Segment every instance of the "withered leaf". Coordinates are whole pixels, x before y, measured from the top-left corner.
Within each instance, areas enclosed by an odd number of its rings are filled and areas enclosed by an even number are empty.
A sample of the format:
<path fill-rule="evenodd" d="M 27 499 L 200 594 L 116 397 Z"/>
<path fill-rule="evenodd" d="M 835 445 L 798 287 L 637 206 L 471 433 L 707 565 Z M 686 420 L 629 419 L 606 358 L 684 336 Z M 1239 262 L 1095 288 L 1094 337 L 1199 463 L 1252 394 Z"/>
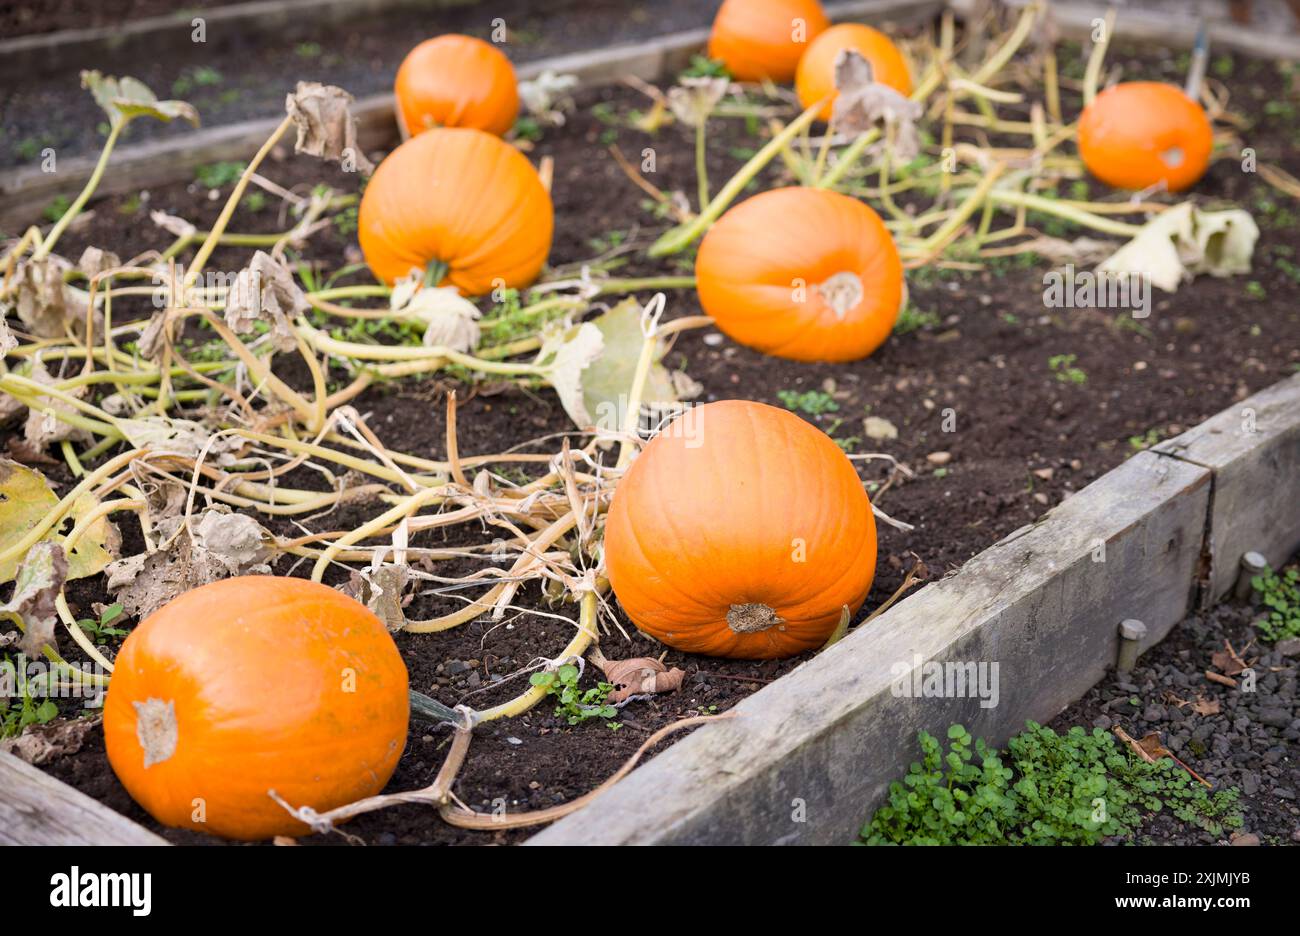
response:
<path fill-rule="evenodd" d="M 664 693 L 675 691 L 681 686 L 685 675 L 684 671 L 676 667 L 669 669 L 659 660 L 646 657 L 633 658 L 625 660 L 609 660 L 596 648 L 590 654 L 590 660 L 602 670 L 607 681 L 617 688 L 607 697 L 610 704 L 618 704 L 635 695 Z"/>
<path fill-rule="evenodd" d="M 264 251 L 257 251 L 248 267 L 240 271 L 233 286 L 226 297 L 225 321 L 236 334 L 248 334 L 256 322 L 263 321 L 271 327 L 272 340 L 279 351 L 291 351 L 298 345 L 290 319 L 310 309 L 310 304 L 287 268 Z"/>
<path fill-rule="evenodd" d="M 295 91 L 286 97 L 286 109 L 297 129 L 295 151 L 342 163 L 345 169 L 355 169 L 367 174 L 373 172 L 373 166 L 361 151 L 356 141 L 356 123 L 350 112 L 352 96 L 342 89 L 335 86 L 299 81 Z"/>
<path fill-rule="evenodd" d="M 39 766 L 80 751 L 92 729 L 100 723 L 100 716 L 69 719 L 60 719 L 44 724 L 32 724 L 27 726 L 21 735 L 0 741 L 0 749 L 14 755 L 30 764 Z"/>
<path fill-rule="evenodd" d="M 0 616 L 17 624 L 24 633 L 18 648 L 29 658 L 38 658 L 46 646 L 56 647 L 55 627 L 58 617 L 55 602 L 67 576 L 68 561 L 62 546 L 50 540 L 42 540 L 30 548 L 17 572 L 13 596 L 8 603 L 0 606 Z"/>

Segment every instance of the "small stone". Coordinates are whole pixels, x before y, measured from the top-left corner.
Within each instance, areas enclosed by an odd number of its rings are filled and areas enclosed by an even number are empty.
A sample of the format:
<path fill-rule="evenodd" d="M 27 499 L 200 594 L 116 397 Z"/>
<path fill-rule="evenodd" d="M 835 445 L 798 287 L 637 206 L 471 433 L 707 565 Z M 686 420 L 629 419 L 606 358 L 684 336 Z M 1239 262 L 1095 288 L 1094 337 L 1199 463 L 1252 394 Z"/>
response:
<path fill-rule="evenodd" d="M 871 416 L 864 419 L 863 423 L 864 431 L 868 438 L 875 440 L 891 440 L 898 438 L 898 430 L 894 424 L 888 420 L 880 417 Z"/>
<path fill-rule="evenodd" d="M 536 790 L 541 788 L 540 782 L 533 780 L 528 785 L 529 789 Z"/>
<path fill-rule="evenodd" d="M 476 670 L 471 672 L 467 679 L 467 686 L 472 689 L 478 689 L 482 684 L 482 679 L 480 673 Z"/>
<path fill-rule="evenodd" d="M 1040 504 L 1045 506 L 1049 504 L 1049 498 L 1047 494 L 1040 492 L 1033 494 L 1033 500 Z"/>
<path fill-rule="evenodd" d="M 1102 715 L 1095 719 L 1092 723 L 1093 727 L 1104 730 L 1110 730 L 1113 725 L 1113 721 L 1110 717 Z"/>
<path fill-rule="evenodd" d="M 717 347 L 723 344 L 725 337 L 720 333 L 716 332 L 712 332 L 703 336 L 703 342 L 710 347 Z"/>
<path fill-rule="evenodd" d="M 1300 638 L 1290 638 L 1279 642 L 1275 646 L 1275 651 L 1286 657 L 1296 656 L 1300 656 Z"/>
<path fill-rule="evenodd" d="M 1053 480 L 1054 474 L 1054 469 L 1049 467 L 1045 468 L 1037 469 L 1032 472 L 1035 477 L 1047 481 Z"/>
<path fill-rule="evenodd" d="M 446 672 L 451 675 L 457 675 L 469 671 L 471 668 L 469 664 L 463 661 L 457 660 L 452 660 L 447 662 L 446 667 Z"/>
<path fill-rule="evenodd" d="M 508 736 L 505 740 L 509 744 L 518 746 L 523 744 L 523 741 L 516 737 L 512 736 Z"/>
<path fill-rule="evenodd" d="M 935 465 L 940 466 L 948 464 L 951 460 L 951 453 L 944 451 L 937 451 L 928 454 L 926 457 L 927 461 Z"/>
<path fill-rule="evenodd" d="M 1165 720 L 1166 716 L 1165 710 L 1163 706 L 1156 704 L 1151 704 L 1146 707 L 1142 714 L 1142 719 L 1147 722 L 1153 723 L 1157 723 Z"/>
<path fill-rule="evenodd" d="M 1261 842 L 1259 836 L 1253 833 L 1234 833 L 1231 838 L 1231 845 L 1236 846 L 1260 846 Z"/>
<path fill-rule="evenodd" d="M 1291 717 L 1289 713 L 1282 709 L 1271 708 L 1261 711 L 1257 716 L 1257 721 L 1265 725 L 1276 728 L 1283 729 L 1287 728 L 1291 721 Z"/>

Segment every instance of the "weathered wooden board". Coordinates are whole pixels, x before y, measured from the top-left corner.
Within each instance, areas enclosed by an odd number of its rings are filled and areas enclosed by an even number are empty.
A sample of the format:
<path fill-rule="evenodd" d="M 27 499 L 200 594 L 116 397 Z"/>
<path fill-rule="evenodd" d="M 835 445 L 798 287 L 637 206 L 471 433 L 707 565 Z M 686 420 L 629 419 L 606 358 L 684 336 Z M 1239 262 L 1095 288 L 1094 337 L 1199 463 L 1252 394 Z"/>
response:
<path fill-rule="evenodd" d="M 281 121 L 283 115 L 209 128 L 158 141 L 119 147 L 97 190 L 98 195 L 118 194 L 192 178 L 196 167 L 214 162 L 246 159 L 262 145 Z M 629 44 L 543 59 L 521 65 L 516 71 L 521 80 L 531 80 L 545 71 L 575 75 L 583 88 L 612 83 L 629 74 L 651 82 L 681 70 L 707 43 L 708 30 L 689 30 Z M 37 221 L 41 212 L 56 196 L 78 193 L 93 171 L 97 156 L 59 160 L 57 173 L 46 173 L 38 165 L 9 170 L 0 175 L 0 227 L 13 231 Z M 942 8 L 943 0 L 850 0 L 826 5 L 829 14 L 838 19 L 913 21 L 927 18 Z M 391 93 L 359 98 L 353 109 L 358 121 L 358 142 L 365 151 L 387 148 L 398 139 Z"/>
<path fill-rule="evenodd" d="M 1207 548 L 1209 567 L 1201 602 L 1206 607 L 1233 589 L 1244 552 L 1255 551 L 1264 555 L 1275 568 L 1300 549 L 1300 373 L 1228 408 L 1181 435 L 1154 446 L 1154 451 L 1213 470 L 1211 510 Z"/>
<path fill-rule="evenodd" d="M 82 793 L 8 753 L 0 752 L 0 845 L 168 845 L 165 840 Z"/>
<path fill-rule="evenodd" d="M 723 844 L 846 843 L 917 754 L 916 731 L 943 731 L 952 722 L 962 722 L 974 734 L 999 744 L 1030 720 L 1051 719 L 1102 677 L 1116 657 L 1119 622 L 1130 617 L 1146 622 L 1148 645 L 1159 640 L 1190 609 L 1209 498 L 1209 470 L 1143 452 L 1060 504 L 1040 521 L 976 556 L 957 573 L 923 589 L 873 622 L 736 706 L 738 717 L 705 727 L 637 770 L 587 808 L 535 836 L 528 844 Z M 922 661 L 998 664 L 996 704 L 985 707 L 979 699 L 896 695 L 900 674 L 915 671 Z"/>
<path fill-rule="evenodd" d="M 0 81 L 6 76 L 33 76 L 60 70 L 98 67 L 101 56 L 149 55 L 162 44 L 192 42 L 197 19 L 202 21 L 206 41 L 268 30 L 289 40 L 298 28 L 317 28 L 322 24 L 362 21 L 366 16 L 404 8 L 434 10 L 477 3 L 481 0 L 255 0 L 202 9 L 186 9 L 182 2 L 173 13 L 127 21 L 111 26 L 85 28 L 0 39 Z"/>

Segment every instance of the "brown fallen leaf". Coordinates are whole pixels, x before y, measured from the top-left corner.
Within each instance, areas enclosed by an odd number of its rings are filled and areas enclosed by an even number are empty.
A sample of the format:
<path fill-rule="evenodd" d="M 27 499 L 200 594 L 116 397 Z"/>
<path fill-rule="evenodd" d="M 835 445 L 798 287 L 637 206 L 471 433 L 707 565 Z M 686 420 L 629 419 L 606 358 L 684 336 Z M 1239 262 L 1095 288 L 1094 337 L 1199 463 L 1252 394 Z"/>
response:
<path fill-rule="evenodd" d="M 1227 676 L 1234 676 L 1242 672 L 1246 667 L 1242 665 L 1226 650 L 1220 650 L 1213 653 L 1211 662 L 1213 666 Z"/>
<path fill-rule="evenodd" d="M 616 687 L 606 700 L 612 704 L 618 704 L 634 695 L 662 693 L 676 691 L 683 683 L 685 672 L 676 667 L 669 669 L 658 659 L 643 657 L 624 660 L 608 660 L 597 647 L 593 647 L 589 653 L 589 659 L 604 673 L 606 680 Z"/>
<path fill-rule="evenodd" d="M 1221 709 L 1221 702 L 1217 699 L 1211 699 L 1199 698 L 1191 704 L 1192 711 L 1199 715 L 1206 716 L 1216 715 L 1220 713 Z"/>
<path fill-rule="evenodd" d="M 1238 684 L 1236 680 L 1213 671 L 1207 670 L 1204 674 L 1206 679 L 1212 682 L 1232 688 L 1236 688 Z"/>
<path fill-rule="evenodd" d="M 30 764 L 39 766 L 63 756 L 74 754 L 81 749 L 90 730 L 100 722 L 100 715 L 91 717 L 68 719 L 60 719 L 44 724 L 31 724 L 18 736 L 0 741 L 0 750 L 14 755 Z"/>
<path fill-rule="evenodd" d="M 1129 746 L 1131 750 L 1147 763 L 1154 764 L 1165 758 L 1169 758 L 1205 787 L 1212 789 L 1213 785 L 1198 774 L 1165 747 L 1161 741 L 1159 734 L 1155 732 L 1149 733 L 1139 741 L 1132 738 L 1123 728 L 1117 726 L 1112 730 L 1118 738 Z"/>

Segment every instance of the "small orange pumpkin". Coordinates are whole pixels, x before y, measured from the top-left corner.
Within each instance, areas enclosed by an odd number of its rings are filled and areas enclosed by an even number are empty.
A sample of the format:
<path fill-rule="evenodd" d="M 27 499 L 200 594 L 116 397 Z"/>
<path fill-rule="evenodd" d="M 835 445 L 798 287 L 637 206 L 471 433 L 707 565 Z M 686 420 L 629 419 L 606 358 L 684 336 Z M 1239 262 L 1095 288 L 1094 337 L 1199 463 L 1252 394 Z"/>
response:
<path fill-rule="evenodd" d="M 818 0 L 725 0 L 715 17 L 708 45 L 708 56 L 724 63 L 734 79 L 741 81 L 759 81 L 765 78 L 780 82 L 793 80 L 799 60 L 811 40 L 831 25 Z"/>
<path fill-rule="evenodd" d="M 903 268 L 892 237 L 878 215 L 867 204 L 830 190 L 793 187 L 771 190 L 752 197 L 728 210 L 703 238 L 696 259 L 697 290 L 702 307 L 731 339 L 765 353 L 800 361 L 852 361 L 869 355 L 890 336 L 904 295 Z"/>
<path fill-rule="evenodd" d="M 836 93 L 834 80 L 835 62 L 840 52 L 848 48 L 862 55 L 871 64 L 873 81 L 887 85 L 905 96 L 912 94 L 912 82 L 906 59 L 887 35 L 865 24 L 843 23 L 828 29 L 811 42 L 798 64 L 796 76 L 796 90 L 802 106 L 806 109 L 828 96 Z M 833 102 L 828 102 L 819 113 L 820 120 L 830 120 Z"/>
<path fill-rule="evenodd" d="M 752 401 L 728 400 L 696 407 L 679 417 L 643 449 L 615 489 L 605 531 L 605 558 L 611 585 L 621 605 L 637 628 L 670 646 L 688 652 L 747 659 L 785 657 L 823 645 L 838 623 L 844 606 L 856 613 L 870 590 L 876 561 L 876 530 L 869 499 L 852 464 L 830 437 L 790 412 Z"/>
<path fill-rule="evenodd" d="M 358 236 L 364 256 L 375 276 L 389 284 L 417 269 L 426 271 L 432 263 L 439 271 L 438 282 L 445 280 L 470 296 L 488 293 L 498 281 L 511 288 L 529 285 L 540 273 L 549 251 L 553 232 L 553 203 L 534 167 L 516 148 L 485 132 L 466 128 L 441 128 L 423 133 L 398 146 L 378 167 L 365 189 L 359 211 Z"/>
<path fill-rule="evenodd" d="M 397 71 L 395 86 L 398 119 L 410 136 L 435 127 L 470 127 L 501 136 L 512 128 L 520 106 L 515 73 L 509 59 L 494 45 L 469 36 L 446 34 L 422 42 L 409 52 Z"/>
<path fill-rule="evenodd" d="M 391 637 L 377 617 L 358 602 L 322 584 L 294 578 L 251 576 L 223 580 L 185 593 L 151 615 L 126 638 L 115 664 L 104 708 L 105 741 L 110 764 L 130 795 L 161 823 L 240 840 L 304 834 L 308 830 L 268 794 L 272 789 L 289 804 L 325 811 L 378 793 L 392 774 L 404 749 L 409 712 L 407 671 Z"/>
<path fill-rule="evenodd" d="M 1177 86 L 1158 82 L 1130 82 L 1113 86 L 1099 93 L 1083 111 L 1078 124 L 1079 153 L 1090 172 L 1101 181 L 1116 188 L 1138 190 L 1164 182 L 1170 191 L 1181 191 L 1195 184 L 1207 170 L 1213 145 L 1213 129 L 1204 109 Z"/>

